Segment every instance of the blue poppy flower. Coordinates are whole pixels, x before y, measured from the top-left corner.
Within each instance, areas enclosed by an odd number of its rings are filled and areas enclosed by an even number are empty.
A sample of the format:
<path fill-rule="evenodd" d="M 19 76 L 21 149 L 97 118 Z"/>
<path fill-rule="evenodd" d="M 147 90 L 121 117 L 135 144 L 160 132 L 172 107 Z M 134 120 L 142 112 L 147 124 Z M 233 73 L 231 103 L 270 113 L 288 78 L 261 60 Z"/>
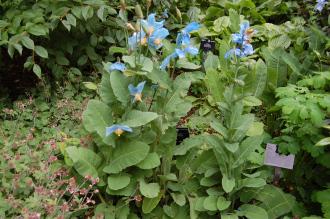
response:
<path fill-rule="evenodd" d="M 117 124 L 115 124 L 109 127 L 106 127 L 106 136 L 108 136 L 112 134 L 113 133 L 114 133 L 118 136 L 122 136 L 120 135 L 124 133 L 124 131 L 128 132 L 132 132 L 133 130 L 129 126 Z"/>
<path fill-rule="evenodd" d="M 150 36 L 148 39 L 148 44 L 153 48 L 158 49 L 162 47 L 163 46 L 162 41 L 164 39 L 169 35 L 169 31 L 165 28 L 162 28 L 155 30 Z"/>
<path fill-rule="evenodd" d="M 238 33 L 232 34 L 232 38 L 233 42 L 234 42 L 238 44 L 249 43 L 251 40 L 252 35 L 256 32 L 251 28 L 250 29 L 250 25 L 248 21 L 244 21 L 240 26 L 240 32 Z"/>
<path fill-rule="evenodd" d="M 317 0 L 317 5 L 316 3 L 315 10 L 316 10 L 320 12 L 322 11 L 325 5 L 326 3 L 327 5 L 327 0 Z"/>
<path fill-rule="evenodd" d="M 142 92 L 144 88 L 144 86 L 146 82 L 147 81 L 144 81 L 140 83 L 135 87 L 133 86 L 135 85 L 129 84 L 128 88 L 131 96 L 132 96 L 132 102 L 140 101 L 141 103 L 142 99 Z"/>
<path fill-rule="evenodd" d="M 154 13 L 153 13 L 148 16 L 147 20 L 141 20 L 141 23 L 143 28 L 146 33 L 146 34 L 150 36 L 153 32 L 163 27 L 164 25 L 164 20 L 159 22 L 157 22 L 155 18 L 156 14 Z"/>
<path fill-rule="evenodd" d="M 117 70 L 118 71 L 124 72 L 126 69 L 125 64 L 123 63 L 118 62 L 111 64 L 111 65 L 109 69 L 110 72 L 113 71 Z"/>

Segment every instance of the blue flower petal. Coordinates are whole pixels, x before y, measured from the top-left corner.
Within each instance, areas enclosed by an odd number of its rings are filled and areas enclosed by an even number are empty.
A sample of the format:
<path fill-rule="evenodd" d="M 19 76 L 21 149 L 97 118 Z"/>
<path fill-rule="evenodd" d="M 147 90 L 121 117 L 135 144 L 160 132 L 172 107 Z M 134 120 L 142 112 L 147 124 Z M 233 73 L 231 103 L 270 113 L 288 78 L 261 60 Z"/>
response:
<path fill-rule="evenodd" d="M 125 64 L 124 63 L 116 62 L 117 63 L 113 63 L 110 67 L 109 70 L 111 71 L 109 72 L 117 70 L 123 72 L 126 70 Z"/>
<path fill-rule="evenodd" d="M 188 24 L 188 25 L 181 31 L 185 33 L 189 33 L 191 32 L 199 29 L 200 28 L 200 24 L 196 22 L 192 22 Z"/>
<path fill-rule="evenodd" d="M 166 68 L 169 64 L 171 60 L 172 59 L 176 58 L 178 56 L 176 52 L 175 52 L 171 54 L 166 57 L 161 64 L 160 68 L 161 70 L 165 70 Z"/>
<path fill-rule="evenodd" d="M 136 87 L 133 86 L 135 85 L 129 84 L 128 88 L 131 96 L 132 96 L 132 102 L 134 102 L 138 99 L 136 98 L 139 97 L 138 101 L 141 101 L 141 98 L 142 92 L 144 88 L 146 81 L 142 81 L 144 82 L 140 82 Z"/>
<path fill-rule="evenodd" d="M 243 44 L 242 49 L 242 51 L 245 56 L 250 55 L 252 55 L 254 52 L 253 48 L 251 44 Z"/>
<path fill-rule="evenodd" d="M 248 21 L 244 21 L 244 22 L 240 24 L 240 34 L 243 35 L 244 35 L 246 30 L 250 27 L 250 25 Z"/>
<path fill-rule="evenodd" d="M 325 5 L 326 3 L 327 5 L 327 1 L 325 0 L 317 0 L 317 5 L 316 3 L 315 10 L 316 10 L 320 12 L 322 11 Z"/>
<path fill-rule="evenodd" d="M 234 33 L 236 34 L 232 34 L 232 40 L 234 43 L 241 44 L 244 42 L 244 35 L 243 35 L 239 33 Z"/>
<path fill-rule="evenodd" d="M 154 32 L 153 33 L 148 39 L 148 42 L 149 46 L 154 47 L 152 48 L 158 49 L 162 47 L 163 46 L 162 41 L 164 39 L 169 35 L 169 31 L 168 30 L 164 28 L 160 28 Z"/>
<path fill-rule="evenodd" d="M 181 49 L 177 49 L 179 48 L 175 49 L 175 54 L 176 52 L 177 57 L 181 58 L 180 59 L 185 57 L 185 51 Z"/>
<path fill-rule="evenodd" d="M 225 53 L 224 58 L 225 56 L 225 60 L 226 59 L 230 58 L 234 55 L 238 57 L 242 57 L 243 55 L 242 51 L 240 49 L 236 48 L 237 49 L 231 49 Z"/>
<path fill-rule="evenodd" d="M 191 46 L 187 46 L 189 47 L 185 48 L 185 52 L 190 54 L 193 55 L 197 55 L 199 50 L 196 48 Z"/>
<path fill-rule="evenodd" d="M 117 131 L 118 130 L 122 130 L 127 132 L 131 132 L 133 131 L 132 128 L 128 127 L 130 126 L 124 125 L 115 124 L 109 127 L 106 127 L 106 136 L 108 136 Z"/>

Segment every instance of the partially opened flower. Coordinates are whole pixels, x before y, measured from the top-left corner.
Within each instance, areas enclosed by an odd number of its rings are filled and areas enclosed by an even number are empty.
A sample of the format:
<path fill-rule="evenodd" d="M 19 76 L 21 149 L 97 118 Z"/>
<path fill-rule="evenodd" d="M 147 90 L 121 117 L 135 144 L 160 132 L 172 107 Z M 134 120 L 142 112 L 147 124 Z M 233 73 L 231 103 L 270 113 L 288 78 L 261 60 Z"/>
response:
<path fill-rule="evenodd" d="M 141 103 L 142 99 L 142 92 L 144 88 L 144 86 L 146 82 L 147 81 L 144 81 L 140 83 L 135 87 L 133 86 L 135 85 L 129 84 L 128 88 L 131 96 L 132 96 L 132 102 L 140 101 Z"/>
<path fill-rule="evenodd" d="M 125 64 L 123 63 L 118 62 L 111 64 L 109 68 L 110 73 L 112 71 L 118 70 L 116 71 L 119 71 L 124 72 L 126 69 Z"/>
<path fill-rule="evenodd" d="M 118 136 L 121 136 L 126 130 L 126 132 L 130 132 L 134 131 L 130 127 L 126 125 L 115 124 L 111 126 L 106 128 L 106 136 L 108 136 L 112 134 L 113 133 L 114 133 Z"/>
<path fill-rule="evenodd" d="M 315 10 L 316 10 L 320 12 L 322 11 L 325 5 L 326 3 L 327 5 L 327 0 L 317 0 L 317 5 L 316 3 Z"/>

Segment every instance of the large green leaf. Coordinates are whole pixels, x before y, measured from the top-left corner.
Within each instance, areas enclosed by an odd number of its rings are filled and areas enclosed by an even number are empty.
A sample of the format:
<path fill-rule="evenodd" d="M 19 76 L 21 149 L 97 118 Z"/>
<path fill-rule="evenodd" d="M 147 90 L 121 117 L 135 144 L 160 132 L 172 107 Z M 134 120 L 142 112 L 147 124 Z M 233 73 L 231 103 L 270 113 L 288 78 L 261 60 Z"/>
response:
<path fill-rule="evenodd" d="M 256 74 L 254 86 L 255 90 L 254 91 L 254 96 L 259 97 L 261 96 L 266 86 L 267 80 L 267 67 L 265 63 L 260 59 L 259 59 L 256 64 Z"/>
<path fill-rule="evenodd" d="M 210 196 L 206 197 L 203 203 L 203 207 L 207 210 L 212 211 L 217 211 L 217 201 L 218 197 L 216 196 Z"/>
<path fill-rule="evenodd" d="M 66 151 L 68 155 L 73 162 L 74 166 L 74 167 L 79 174 L 84 177 L 88 175 L 94 177 L 94 178 L 98 176 L 97 168 L 98 168 L 101 163 L 101 158 L 91 150 L 86 148 L 71 146 L 71 147 L 66 148 Z"/>
<path fill-rule="evenodd" d="M 283 49 L 279 48 L 272 50 L 266 48 L 262 50 L 262 53 L 266 61 L 267 69 L 267 85 L 271 90 L 275 89 L 279 86 L 281 86 L 285 85 L 287 80 L 288 68 L 287 64 L 283 61 L 282 57 L 285 52 Z"/>
<path fill-rule="evenodd" d="M 151 153 L 149 153 L 145 159 L 138 164 L 137 165 L 139 168 L 144 169 L 152 169 L 158 167 L 160 164 L 160 159 L 159 155 L 155 152 Z"/>
<path fill-rule="evenodd" d="M 266 210 L 260 207 L 255 205 L 245 204 L 241 206 L 240 207 L 240 215 L 243 215 L 249 219 L 267 219 L 269 218 L 267 213 Z"/>
<path fill-rule="evenodd" d="M 112 114 L 111 110 L 107 105 L 102 102 L 98 100 L 90 100 L 88 104 L 86 109 L 83 114 L 83 123 L 86 130 L 90 132 L 97 132 L 101 137 L 105 137 L 106 130 L 106 126 L 107 127 L 112 124 Z"/>
<path fill-rule="evenodd" d="M 104 172 L 109 173 L 118 173 L 124 169 L 131 166 L 135 165 L 142 161 L 147 155 L 149 151 L 149 146 L 143 142 L 137 141 L 132 141 L 134 142 L 130 142 L 118 145 L 114 150 L 110 160 L 110 164 L 106 166 L 103 170 Z"/>
<path fill-rule="evenodd" d="M 142 209 L 143 213 L 147 214 L 151 212 L 158 204 L 161 199 L 162 195 L 160 192 L 159 195 L 157 197 L 153 198 L 144 198 L 143 200 Z"/>
<path fill-rule="evenodd" d="M 229 179 L 226 175 L 223 175 L 222 180 L 222 186 L 224 190 L 226 193 L 230 193 L 234 188 L 236 183 L 235 184 L 235 179 L 233 178 Z"/>
<path fill-rule="evenodd" d="M 156 198 L 158 195 L 160 191 L 160 187 L 158 183 L 147 183 L 143 180 L 140 180 L 140 191 L 143 196 L 149 198 Z"/>
<path fill-rule="evenodd" d="M 137 127 L 142 126 L 152 121 L 157 118 L 158 118 L 159 115 L 153 112 L 145 112 L 136 110 L 132 110 L 132 111 L 128 113 L 126 120 L 121 123 L 124 125 L 126 125 L 130 127 Z"/>
<path fill-rule="evenodd" d="M 242 199 L 245 203 L 246 202 L 253 199 L 257 200 L 261 202 L 258 206 L 266 210 L 268 214 L 269 219 L 276 219 L 290 212 L 293 208 L 295 204 L 295 199 L 292 195 L 284 193 L 281 189 L 271 185 L 266 185 L 262 188 L 258 189 L 248 189 L 243 191 L 245 192 L 241 194 L 241 201 Z M 243 198 L 246 197 L 247 199 Z"/>
<path fill-rule="evenodd" d="M 117 190 L 122 189 L 129 185 L 130 181 L 130 175 L 126 174 L 121 174 L 119 175 L 112 175 L 108 177 L 108 187 L 112 190 Z"/>
<path fill-rule="evenodd" d="M 218 102 L 222 100 L 224 89 L 224 83 L 222 83 L 220 75 L 220 73 L 214 69 L 210 68 L 206 71 L 205 83 L 209 91 L 215 102 Z"/>
<path fill-rule="evenodd" d="M 168 74 L 165 73 L 158 69 L 159 68 L 154 67 L 153 71 L 149 72 L 151 73 L 146 74 L 146 77 L 150 79 L 153 83 L 157 84 L 162 88 L 169 89 L 170 91 L 171 85 L 171 80 Z"/>
<path fill-rule="evenodd" d="M 235 168 L 244 163 L 247 159 L 249 155 L 259 147 L 262 142 L 263 138 L 263 136 L 253 136 L 245 139 L 240 145 L 239 150 L 236 155 L 236 158 L 233 164 L 232 163 L 232 168 Z"/>
<path fill-rule="evenodd" d="M 102 79 L 100 85 L 99 93 L 102 100 L 104 102 L 107 104 L 110 104 L 115 102 L 116 100 L 116 98 L 113 92 L 110 81 L 110 75 L 108 73 L 104 73 L 106 74 L 103 74 Z"/>
<path fill-rule="evenodd" d="M 127 79 L 122 73 L 117 71 L 113 71 L 110 75 L 110 81 L 113 92 L 117 99 L 125 105 L 128 103 L 130 96 L 128 88 L 128 84 L 129 84 Z"/>

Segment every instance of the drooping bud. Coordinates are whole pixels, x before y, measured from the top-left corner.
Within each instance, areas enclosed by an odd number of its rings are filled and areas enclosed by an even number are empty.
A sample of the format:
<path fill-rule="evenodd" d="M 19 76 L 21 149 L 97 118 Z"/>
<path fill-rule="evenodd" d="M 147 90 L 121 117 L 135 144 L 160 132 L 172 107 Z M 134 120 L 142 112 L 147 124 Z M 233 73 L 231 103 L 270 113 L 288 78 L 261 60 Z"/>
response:
<path fill-rule="evenodd" d="M 138 18 L 141 19 L 143 18 L 143 13 L 140 5 L 138 3 L 135 7 L 135 12 Z"/>
<path fill-rule="evenodd" d="M 126 4 L 125 0 L 120 0 L 120 4 L 122 9 L 126 9 Z"/>
<path fill-rule="evenodd" d="M 179 19 L 182 21 L 182 15 L 180 10 L 176 7 L 176 13 Z"/>
<path fill-rule="evenodd" d="M 147 0 L 147 8 L 150 8 L 152 3 L 152 0 Z"/>

